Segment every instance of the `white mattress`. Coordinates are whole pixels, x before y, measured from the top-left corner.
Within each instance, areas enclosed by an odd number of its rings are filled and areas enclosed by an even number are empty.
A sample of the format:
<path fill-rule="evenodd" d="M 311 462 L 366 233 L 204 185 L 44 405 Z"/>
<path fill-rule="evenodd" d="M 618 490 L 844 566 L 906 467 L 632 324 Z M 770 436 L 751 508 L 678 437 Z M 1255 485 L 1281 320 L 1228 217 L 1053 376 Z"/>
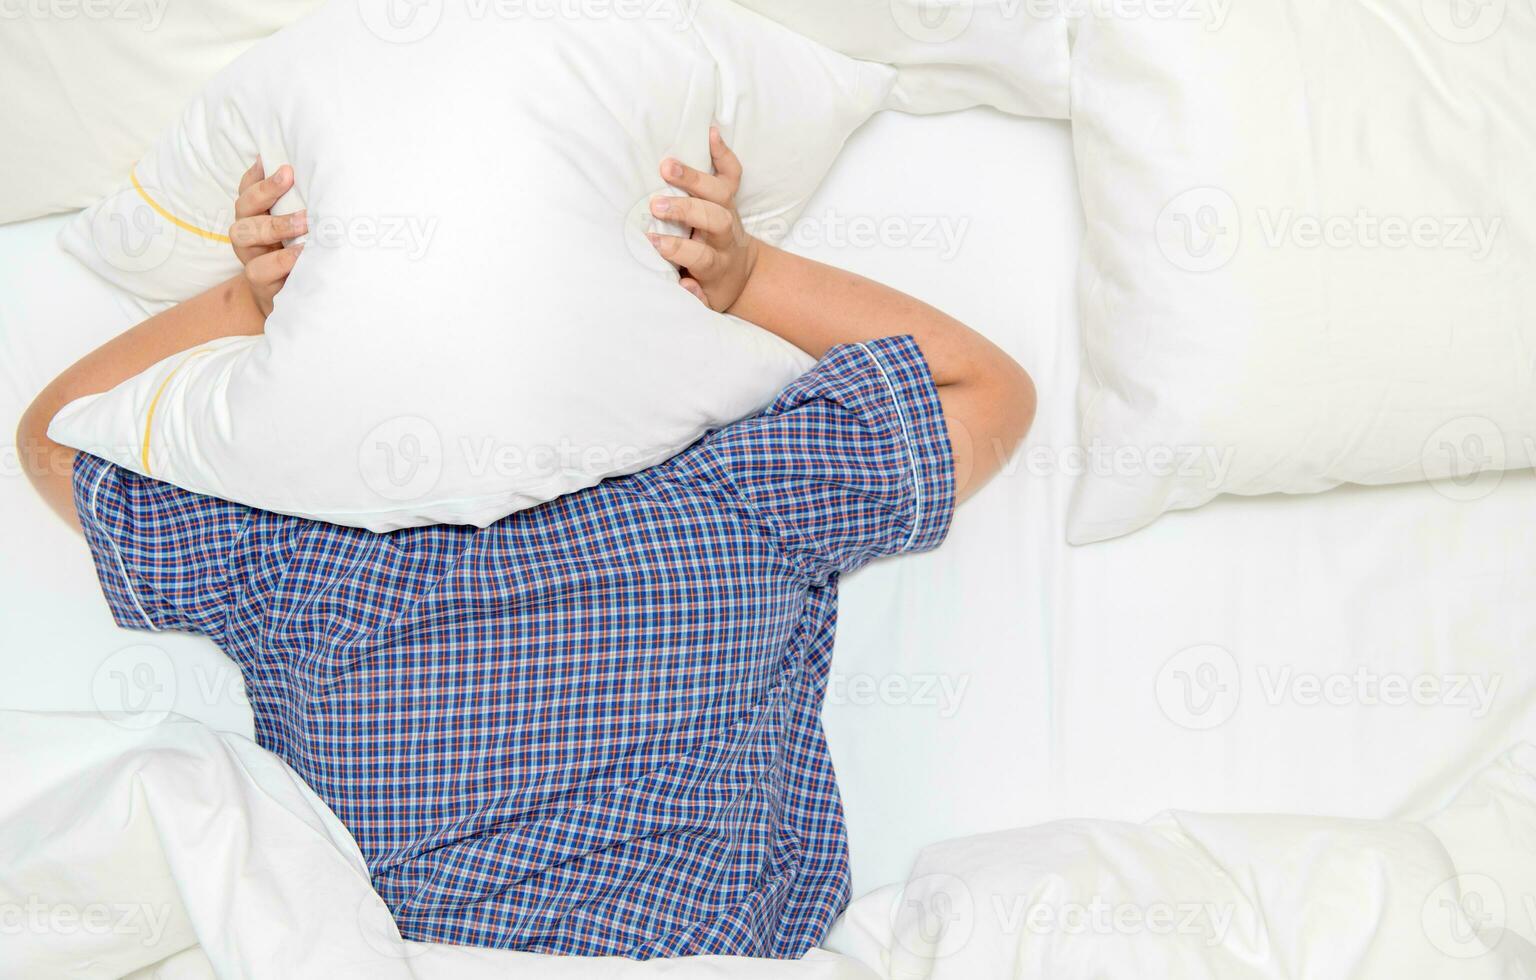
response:
<path fill-rule="evenodd" d="M 1478 767 L 1536 733 L 1536 477 L 1512 474 L 1481 500 L 1457 501 L 1427 485 L 1336 491 L 1319 497 L 1220 501 L 1117 541 L 1074 549 L 1063 543 L 1069 476 L 1061 468 L 1075 439 L 1074 392 L 1079 356 L 1073 279 L 1081 227 L 1066 126 L 974 112 L 939 118 L 881 117 L 855 137 L 796 237 L 800 251 L 884 280 L 941 306 L 994 338 L 1030 369 L 1043 396 L 1037 425 L 1014 468 L 960 511 L 949 542 L 935 554 L 873 565 L 845 582 L 833 689 L 825 717 L 848 809 L 857 893 L 905 876 L 923 844 L 1067 816 L 1141 820 L 1165 808 L 1379 817 L 1429 814 Z M 0 485 L 0 707 L 89 710 L 128 687 L 221 729 L 250 732 L 234 669 L 202 640 L 116 631 L 95 592 L 86 551 L 33 500 L 10 455 Z M 0 228 L 0 409 L 9 425 L 38 388 L 71 359 L 132 321 L 130 308 L 50 244 L 58 218 Z M 1386 705 L 1335 686 L 1345 703 L 1310 705 L 1267 688 L 1300 674 L 1355 678 L 1364 675 L 1478 680 L 1499 685 L 1484 717 L 1465 704 Z M 1158 676 L 1174 653 L 1207 644 L 1230 651 L 1237 674 L 1215 673 L 1240 695 L 1226 723 L 1202 732 L 1176 723 L 1216 717 L 1187 715 Z M 148 644 L 166 657 L 119 651 Z"/>

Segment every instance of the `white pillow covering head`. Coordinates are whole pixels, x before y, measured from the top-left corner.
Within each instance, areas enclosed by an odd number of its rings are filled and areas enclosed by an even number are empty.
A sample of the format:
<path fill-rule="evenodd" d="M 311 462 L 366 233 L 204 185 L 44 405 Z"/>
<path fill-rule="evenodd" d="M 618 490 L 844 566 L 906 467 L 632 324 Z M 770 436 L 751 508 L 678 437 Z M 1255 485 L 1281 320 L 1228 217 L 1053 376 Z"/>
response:
<path fill-rule="evenodd" d="M 899 69 L 892 104 L 909 113 L 936 113 L 987 105 L 1022 117 L 1065 118 L 1068 112 L 1069 55 L 1068 48 L 1068 11 L 1078 0 L 737 0 L 787 26 L 850 56 L 888 63 Z"/>
<path fill-rule="evenodd" d="M 1142 528 L 1167 510 L 1197 507 L 1219 494 L 1312 493 L 1344 483 L 1381 484 L 1428 479 L 1460 498 L 1488 493 L 1503 470 L 1529 467 L 1536 452 L 1536 102 L 1536 9 L 1529 1 L 1458 5 L 1457 0 L 1384 0 L 1368 4 L 1275 0 L 1263 3 L 1174 5 L 1157 17 L 1148 8 L 1089 9 L 1074 28 L 1072 118 L 1087 231 L 1081 281 L 1088 365 L 1080 394 L 1086 465 L 1071 514 L 1069 537 L 1081 544 Z"/>
<path fill-rule="evenodd" d="M 225 240 L 238 179 L 259 155 L 268 171 L 291 162 L 297 182 L 275 211 L 309 210 L 306 249 L 259 338 L 226 339 L 169 359 L 109 392 L 67 405 L 50 428 L 54 439 L 179 486 L 274 511 L 378 530 L 433 523 L 489 524 L 511 512 L 658 462 L 713 428 L 754 412 L 810 364 L 807 356 L 765 331 L 709 310 L 677 285 L 675 272 L 646 242 L 651 197 L 668 191 L 658 172 L 664 155 L 709 169 L 708 127 L 717 123 L 747 168 L 738 201 L 749 227 L 770 238 L 783 236 L 851 132 L 884 103 L 895 77 L 889 67 L 850 60 L 724 0 L 597 7 L 451 2 L 396 6 L 388 0 L 337 0 L 249 52 L 213 81 L 114 196 L 83 213 L 63 233 L 65 247 L 103 275 L 154 305 L 184 299 L 239 272 Z"/>
<path fill-rule="evenodd" d="M 79 0 L 2 0 L 0 8 L 0 116 L 0 224 L 86 207 L 117 186 L 127 168 L 146 150 L 205 82 L 250 46 L 318 6 L 319 0 Z"/>

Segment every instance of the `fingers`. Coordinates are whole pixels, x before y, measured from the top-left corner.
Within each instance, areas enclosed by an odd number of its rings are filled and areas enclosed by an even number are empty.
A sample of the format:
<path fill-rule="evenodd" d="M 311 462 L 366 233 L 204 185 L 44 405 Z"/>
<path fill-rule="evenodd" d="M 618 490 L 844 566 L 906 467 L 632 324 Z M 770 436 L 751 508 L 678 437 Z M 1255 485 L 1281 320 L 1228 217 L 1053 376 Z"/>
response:
<path fill-rule="evenodd" d="M 710 304 L 707 296 L 701 285 L 694 279 L 687 277 L 680 278 L 680 285 L 687 291 L 708 307 Z"/>
<path fill-rule="evenodd" d="M 647 236 L 658 253 L 675 265 L 699 274 L 708 274 L 719 261 L 719 253 L 702 240 L 673 236 L 652 234 Z"/>
<path fill-rule="evenodd" d="M 650 212 L 657 218 L 680 224 L 703 233 L 708 238 L 714 241 L 727 240 L 736 227 L 732 212 L 720 204 L 696 198 L 676 198 L 663 196 L 653 199 Z"/>
<path fill-rule="evenodd" d="M 683 191 L 692 197 L 699 198 L 724 207 L 729 207 L 736 192 L 735 185 L 722 177 L 703 173 L 672 158 L 667 158 L 661 164 L 661 177 L 670 185 Z"/>
<path fill-rule="evenodd" d="M 252 166 L 241 178 L 236 196 L 245 192 L 251 186 L 265 177 L 263 165 L 259 157 Z"/>
<path fill-rule="evenodd" d="M 303 249 L 303 245 L 277 249 L 254 258 L 245 267 L 245 275 L 248 282 L 257 289 L 275 293 L 273 287 L 283 282 L 291 272 Z"/>
<path fill-rule="evenodd" d="M 264 252 L 281 245 L 284 240 L 304 234 L 307 229 L 307 211 L 300 211 L 287 215 L 275 216 L 265 213 L 237 220 L 231 226 L 228 233 L 234 250 L 242 264 L 248 263 Z"/>
<path fill-rule="evenodd" d="M 280 197 L 292 186 L 293 176 L 292 168 L 285 164 L 270 176 L 255 181 L 241 190 L 237 198 L 235 211 L 237 219 L 249 217 L 268 212 Z M 244 177 L 241 185 L 245 184 Z"/>
<path fill-rule="evenodd" d="M 730 188 L 731 199 L 738 193 L 743 171 L 740 161 L 733 150 L 726 144 L 717 127 L 710 127 L 710 145 L 712 162 L 717 177 L 725 182 Z"/>

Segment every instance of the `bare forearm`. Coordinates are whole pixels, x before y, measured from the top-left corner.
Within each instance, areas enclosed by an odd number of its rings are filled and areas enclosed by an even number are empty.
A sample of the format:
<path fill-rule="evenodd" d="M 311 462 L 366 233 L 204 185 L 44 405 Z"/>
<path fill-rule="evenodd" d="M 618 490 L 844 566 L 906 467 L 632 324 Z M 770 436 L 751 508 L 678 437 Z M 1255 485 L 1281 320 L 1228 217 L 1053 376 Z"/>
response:
<path fill-rule="evenodd" d="M 863 277 L 760 243 L 755 265 L 742 294 L 729 312 L 773 332 L 818 359 L 836 345 L 902 334 L 912 335 L 922 350 L 936 385 L 942 387 L 972 378 L 990 361 L 1006 357 L 994 345 L 956 320 L 910 296 Z"/>
<path fill-rule="evenodd" d="M 151 318 L 85 356 L 46 387 L 23 415 L 17 433 L 18 452 L 27 475 L 46 502 L 70 524 L 77 523 L 71 500 L 70 475 L 76 451 L 51 441 L 46 434 L 50 422 L 61 408 L 78 398 L 104 392 L 174 354 L 222 337 L 262 333 L 264 319 L 245 280 L 236 278 Z"/>
<path fill-rule="evenodd" d="M 774 333 L 818 359 L 834 346 L 902 334 L 911 335 L 921 349 L 945 410 L 954 452 L 957 496 L 963 499 L 993 477 L 1029 429 L 1035 409 L 1035 391 L 1027 374 L 1008 355 L 974 330 L 921 301 L 871 280 L 758 243 L 752 269 L 742 293 L 729 312 Z"/>

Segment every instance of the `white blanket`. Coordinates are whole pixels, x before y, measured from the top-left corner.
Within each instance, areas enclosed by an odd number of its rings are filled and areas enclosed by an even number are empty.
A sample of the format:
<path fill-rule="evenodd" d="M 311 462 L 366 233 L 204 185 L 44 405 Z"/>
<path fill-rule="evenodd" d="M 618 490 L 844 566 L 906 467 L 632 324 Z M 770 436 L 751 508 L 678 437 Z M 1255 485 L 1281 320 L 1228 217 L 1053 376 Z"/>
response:
<path fill-rule="evenodd" d="M 1067 821 L 946 842 L 925 849 L 906 885 L 881 890 L 856 902 L 827 944 L 880 967 L 890 980 L 974 980 L 978 978 L 1176 978 L 1182 980 L 1504 980 L 1536 976 L 1536 746 L 1526 743 L 1475 776 L 1444 811 L 1423 823 L 1167 812 L 1140 826 L 1106 821 Z"/>
<path fill-rule="evenodd" d="M 704 957 L 669 961 L 585 960 L 404 942 L 371 886 L 358 849 L 341 823 L 281 761 L 247 740 L 175 715 L 148 726 L 143 715 L 0 712 L 0 976 L 66 978 L 326 978 L 330 980 L 472 980 L 491 977 L 716 980 L 980 980 L 994 976 L 1275 980 L 1509 979 L 1536 976 L 1536 747 L 1522 746 L 1474 778 L 1454 804 L 1426 823 L 1169 813 L 1140 826 L 1101 821 L 1071 821 L 947 842 L 925 850 L 906 886 L 877 891 L 856 903 L 828 943 L 845 954 L 818 951 L 799 963 Z"/>
<path fill-rule="evenodd" d="M 140 724 L 145 717 L 4 711 L 0 724 L 0 978 L 183 980 L 212 977 L 258 980 L 462 980 L 514 976 L 531 980 L 722 980 L 872 980 L 853 960 L 820 951 L 799 962 L 704 957 L 645 963 L 622 959 L 577 959 L 404 942 L 371 885 L 359 851 L 341 823 L 280 760 L 246 740 L 173 714 L 153 727 Z"/>

